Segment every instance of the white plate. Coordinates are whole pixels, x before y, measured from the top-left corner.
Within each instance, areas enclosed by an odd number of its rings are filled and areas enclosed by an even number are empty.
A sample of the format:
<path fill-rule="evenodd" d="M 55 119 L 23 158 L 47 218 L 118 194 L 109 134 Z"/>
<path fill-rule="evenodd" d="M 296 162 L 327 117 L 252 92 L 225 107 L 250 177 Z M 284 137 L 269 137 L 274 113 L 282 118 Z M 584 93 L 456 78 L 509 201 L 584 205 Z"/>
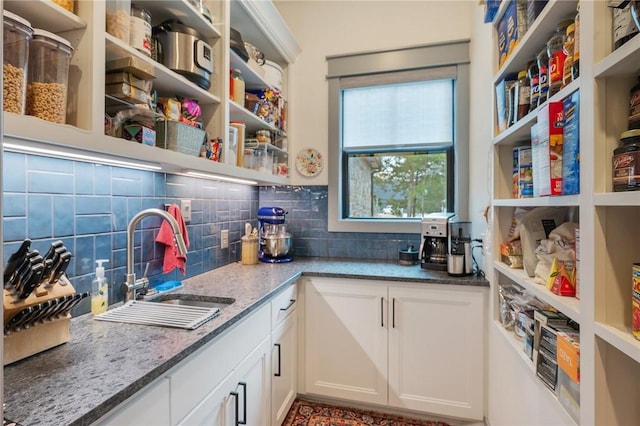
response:
<path fill-rule="evenodd" d="M 296 167 L 299 173 L 305 176 L 314 176 L 318 174 L 322 171 L 323 167 L 323 158 L 321 154 L 315 149 L 311 148 L 306 148 L 299 152 L 296 158 Z"/>

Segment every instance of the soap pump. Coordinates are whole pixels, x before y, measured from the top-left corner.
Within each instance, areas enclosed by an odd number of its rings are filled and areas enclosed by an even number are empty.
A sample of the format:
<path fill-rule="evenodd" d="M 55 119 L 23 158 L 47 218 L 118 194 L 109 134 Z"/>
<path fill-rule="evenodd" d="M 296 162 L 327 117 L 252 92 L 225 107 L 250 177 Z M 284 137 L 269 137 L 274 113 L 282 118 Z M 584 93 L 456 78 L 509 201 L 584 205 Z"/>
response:
<path fill-rule="evenodd" d="M 108 284 L 105 275 L 105 269 L 102 263 L 109 262 L 106 258 L 96 260 L 97 265 L 94 278 L 92 282 L 91 309 L 91 313 L 94 315 L 106 312 L 108 308 Z"/>

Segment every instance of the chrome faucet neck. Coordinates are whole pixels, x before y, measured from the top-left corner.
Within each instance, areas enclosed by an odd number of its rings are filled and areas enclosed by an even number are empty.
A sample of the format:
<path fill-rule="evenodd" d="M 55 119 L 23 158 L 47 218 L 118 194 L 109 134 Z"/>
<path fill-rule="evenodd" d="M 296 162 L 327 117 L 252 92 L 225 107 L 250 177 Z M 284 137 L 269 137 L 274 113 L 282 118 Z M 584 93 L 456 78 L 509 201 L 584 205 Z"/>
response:
<path fill-rule="evenodd" d="M 135 300 L 137 290 L 144 288 L 148 286 L 148 278 L 144 277 L 137 279 L 134 270 L 134 235 L 137 224 L 146 217 L 151 216 L 158 216 L 166 220 L 171 227 L 173 232 L 178 251 L 182 256 L 186 255 L 187 249 L 178 223 L 174 217 L 167 212 L 163 210 L 155 208 L 151 208 L 140 211 L 130 221 L 127 227 L 127 261 L 125 281 L 121 287 L 125 296 L 125 302 L 131 300 Z"/>

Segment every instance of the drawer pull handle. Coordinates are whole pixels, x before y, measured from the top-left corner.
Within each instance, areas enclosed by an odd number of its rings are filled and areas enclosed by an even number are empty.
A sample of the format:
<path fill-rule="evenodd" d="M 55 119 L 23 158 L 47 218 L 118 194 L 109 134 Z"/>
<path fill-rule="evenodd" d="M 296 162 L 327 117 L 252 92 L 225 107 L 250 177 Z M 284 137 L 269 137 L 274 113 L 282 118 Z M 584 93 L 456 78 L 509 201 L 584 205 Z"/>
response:
<path fill-rule="evenodd" d="M 385 298 L 381 297 L 381 327 L 385 328 L 384 327 L 384 299 Z"/>
<path fill-rule="evenodd" d="M 278 348 L 277 364 L 278 368 L 277 373 L 274 373 L 275 378 L 276 377 L 280 377 L 281 375 L 281 344 L 277 343 L 273 345 Z"/>
<path fill-rule="evenodd" d="M 243 420 L 240 420 L 239 413 L 239 394 L 236 392 L 230 392 L 231 395 L 235 397 L 235 414 L 236 420 L 235 422 L 236 426 L 241 425 L 247 425 L 247 386 L 246 382 L 238 382 L 238 386 L 243 386 Z"/>
<path fill-rule="evenodd" d="M 294 299 L 290 299 L 289 303 L 286 307 L 282 308 L 279 309 L 282 311 L 286 311 L 288 310 L 295 304 L 296 300 Z"/>
<path fill-rule="evenodd" d="M 392 298 L 392 328 L 395 328 L 395 298 Z"/>
<path fill-rule="evenodd" d="M 230 395 L 234 397 L 235 401 L 235 425 L 238 426 L 239 424 L 239 397 L 237 392 L 230 392 Z"/>

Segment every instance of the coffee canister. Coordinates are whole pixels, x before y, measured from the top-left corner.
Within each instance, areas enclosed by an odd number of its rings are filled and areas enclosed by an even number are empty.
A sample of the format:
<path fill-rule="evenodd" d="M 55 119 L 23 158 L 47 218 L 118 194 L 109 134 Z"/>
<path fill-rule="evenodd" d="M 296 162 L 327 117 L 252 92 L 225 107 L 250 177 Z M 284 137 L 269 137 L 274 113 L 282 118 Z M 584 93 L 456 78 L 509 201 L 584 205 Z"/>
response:
<path fill-rule="evenodd" d="M 615 192 L 624 191 L 632 191 L 640 189 L 640 130 L 636 129 L 623 132 L 620 137 L 620 146 L 614 150 L 612 161 L 612 167 L 613 189 Z"/>

